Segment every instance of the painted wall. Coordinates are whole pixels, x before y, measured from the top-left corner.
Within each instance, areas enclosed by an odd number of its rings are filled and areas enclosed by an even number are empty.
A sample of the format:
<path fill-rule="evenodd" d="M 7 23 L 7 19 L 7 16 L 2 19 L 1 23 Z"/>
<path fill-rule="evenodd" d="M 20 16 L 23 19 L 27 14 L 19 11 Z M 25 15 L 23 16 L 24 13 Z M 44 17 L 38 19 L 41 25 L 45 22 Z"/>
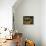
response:
<path fill-rule="evenodd" d="M 0 0 L 0 27 L 6 27 L 10 29 L 12 29 L 12 8 L 13 4 L 17 1 L 15 0 Z"/>
<path fill-rule="evenodd" d="M 41 37 L 42 39 L 41 38 L 42 42 L 42 46 L 46 46 L 46 0 L 42 0 L 41 3 Z"/>
<path fill-rule="evenodd" d="M 14 23 L 15 24 L 15 29 L 18 30 L 18 32 L 22 32 L 23 33 L 23 36 L 25 40 L 27 38 L 27 39 L 31 39 L 35 41 L 36 46 L 41 46 L 41 0 L 22 0 L 22 2 L 21 3 L 19 3 L 19 6 L 17 2 L 16 5 L 13 6 L 13 14 L 14 14 L 14 20 L 16 21 Z M 34 16 L 34 24 L 33 25 L 25 25 L 23 24 L 23 16 Z M 20 0 L 21 1 L 21 0 Z M 17 6 L 16 6 L 17 5 Z"/>

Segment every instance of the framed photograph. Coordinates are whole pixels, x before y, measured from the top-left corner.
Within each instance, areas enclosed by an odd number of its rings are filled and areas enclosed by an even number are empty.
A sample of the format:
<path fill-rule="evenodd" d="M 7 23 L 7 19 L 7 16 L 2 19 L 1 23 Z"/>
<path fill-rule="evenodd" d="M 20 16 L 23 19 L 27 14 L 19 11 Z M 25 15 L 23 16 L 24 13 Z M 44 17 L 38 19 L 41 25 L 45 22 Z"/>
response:
<path fill-rule="evenodd" d="M 23 16 L 23 24 L 34 24 L 34 16 Z"/>

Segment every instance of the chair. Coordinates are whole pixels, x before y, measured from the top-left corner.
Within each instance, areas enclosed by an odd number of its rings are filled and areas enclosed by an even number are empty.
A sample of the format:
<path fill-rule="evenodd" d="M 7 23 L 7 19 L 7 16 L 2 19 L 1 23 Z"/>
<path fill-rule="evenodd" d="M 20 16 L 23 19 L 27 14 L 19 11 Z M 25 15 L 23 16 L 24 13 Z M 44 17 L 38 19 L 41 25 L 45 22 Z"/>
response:
<path fill-rule="evenodd" d="M 26 40 L 25 42 L 25 46 L 35 46 L 35 43 L 31 40 Z"/>
<path fill-rule="evenodd" d="M 22 33 L 15 33 L 14 37 L 16 45 L 17 46 L 22 46 Z"/>

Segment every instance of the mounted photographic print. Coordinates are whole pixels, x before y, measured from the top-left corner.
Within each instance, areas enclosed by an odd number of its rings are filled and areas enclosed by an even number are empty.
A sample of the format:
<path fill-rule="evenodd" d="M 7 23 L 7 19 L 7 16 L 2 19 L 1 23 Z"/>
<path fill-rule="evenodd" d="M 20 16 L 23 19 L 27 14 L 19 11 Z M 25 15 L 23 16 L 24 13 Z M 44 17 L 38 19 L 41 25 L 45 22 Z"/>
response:
<path fill-rule="evenodd" d="M 34 16 L 23 16 L 23 24 L 34 24 Z"/>

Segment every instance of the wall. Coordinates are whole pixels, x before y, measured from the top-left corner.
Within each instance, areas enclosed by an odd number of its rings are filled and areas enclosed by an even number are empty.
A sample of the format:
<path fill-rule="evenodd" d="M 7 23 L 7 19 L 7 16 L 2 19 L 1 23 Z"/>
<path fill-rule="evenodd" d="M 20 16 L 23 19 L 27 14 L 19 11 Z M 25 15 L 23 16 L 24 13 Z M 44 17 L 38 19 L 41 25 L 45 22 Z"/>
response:
<path fill-rule="evenodd" d="M 41 38 L 42 42 L 42 46 L 46 46 L 46 0 L 42 0 L 41 3 L 41 37 L 42 39 Z"/>
<path fill-rule="evenodd" d="M 30 39 L 31 39 L 35 41 L 36 45 L 37 46 L 41 46 L 41 0 L 23 0 L 20 4 L 19 2 L 19 6 L 18 3 L 16 3 L 17 5 L 18 6 L 14 5 L 13 8 L 14 20 L 15 20 L 14 25 L 15 23 L 15 29 L 19 31 L 17 32 L 22 32 L 23 34 L 24 39 L 27 39 L 25 38 Z M 32 25 L 24 25 L 23 22 L 23 16 L 34 16 L 34 24 Z M 20 0 L 20 1 L 21 1 L 22 0 Z"/>
<path fill-rule="evenodd" d="M 12 8 L 13 4 L 17 1 L 15 0 L 0 0 L 0 27 L 6 27 L 10 29 L 12 29 Z"/>

